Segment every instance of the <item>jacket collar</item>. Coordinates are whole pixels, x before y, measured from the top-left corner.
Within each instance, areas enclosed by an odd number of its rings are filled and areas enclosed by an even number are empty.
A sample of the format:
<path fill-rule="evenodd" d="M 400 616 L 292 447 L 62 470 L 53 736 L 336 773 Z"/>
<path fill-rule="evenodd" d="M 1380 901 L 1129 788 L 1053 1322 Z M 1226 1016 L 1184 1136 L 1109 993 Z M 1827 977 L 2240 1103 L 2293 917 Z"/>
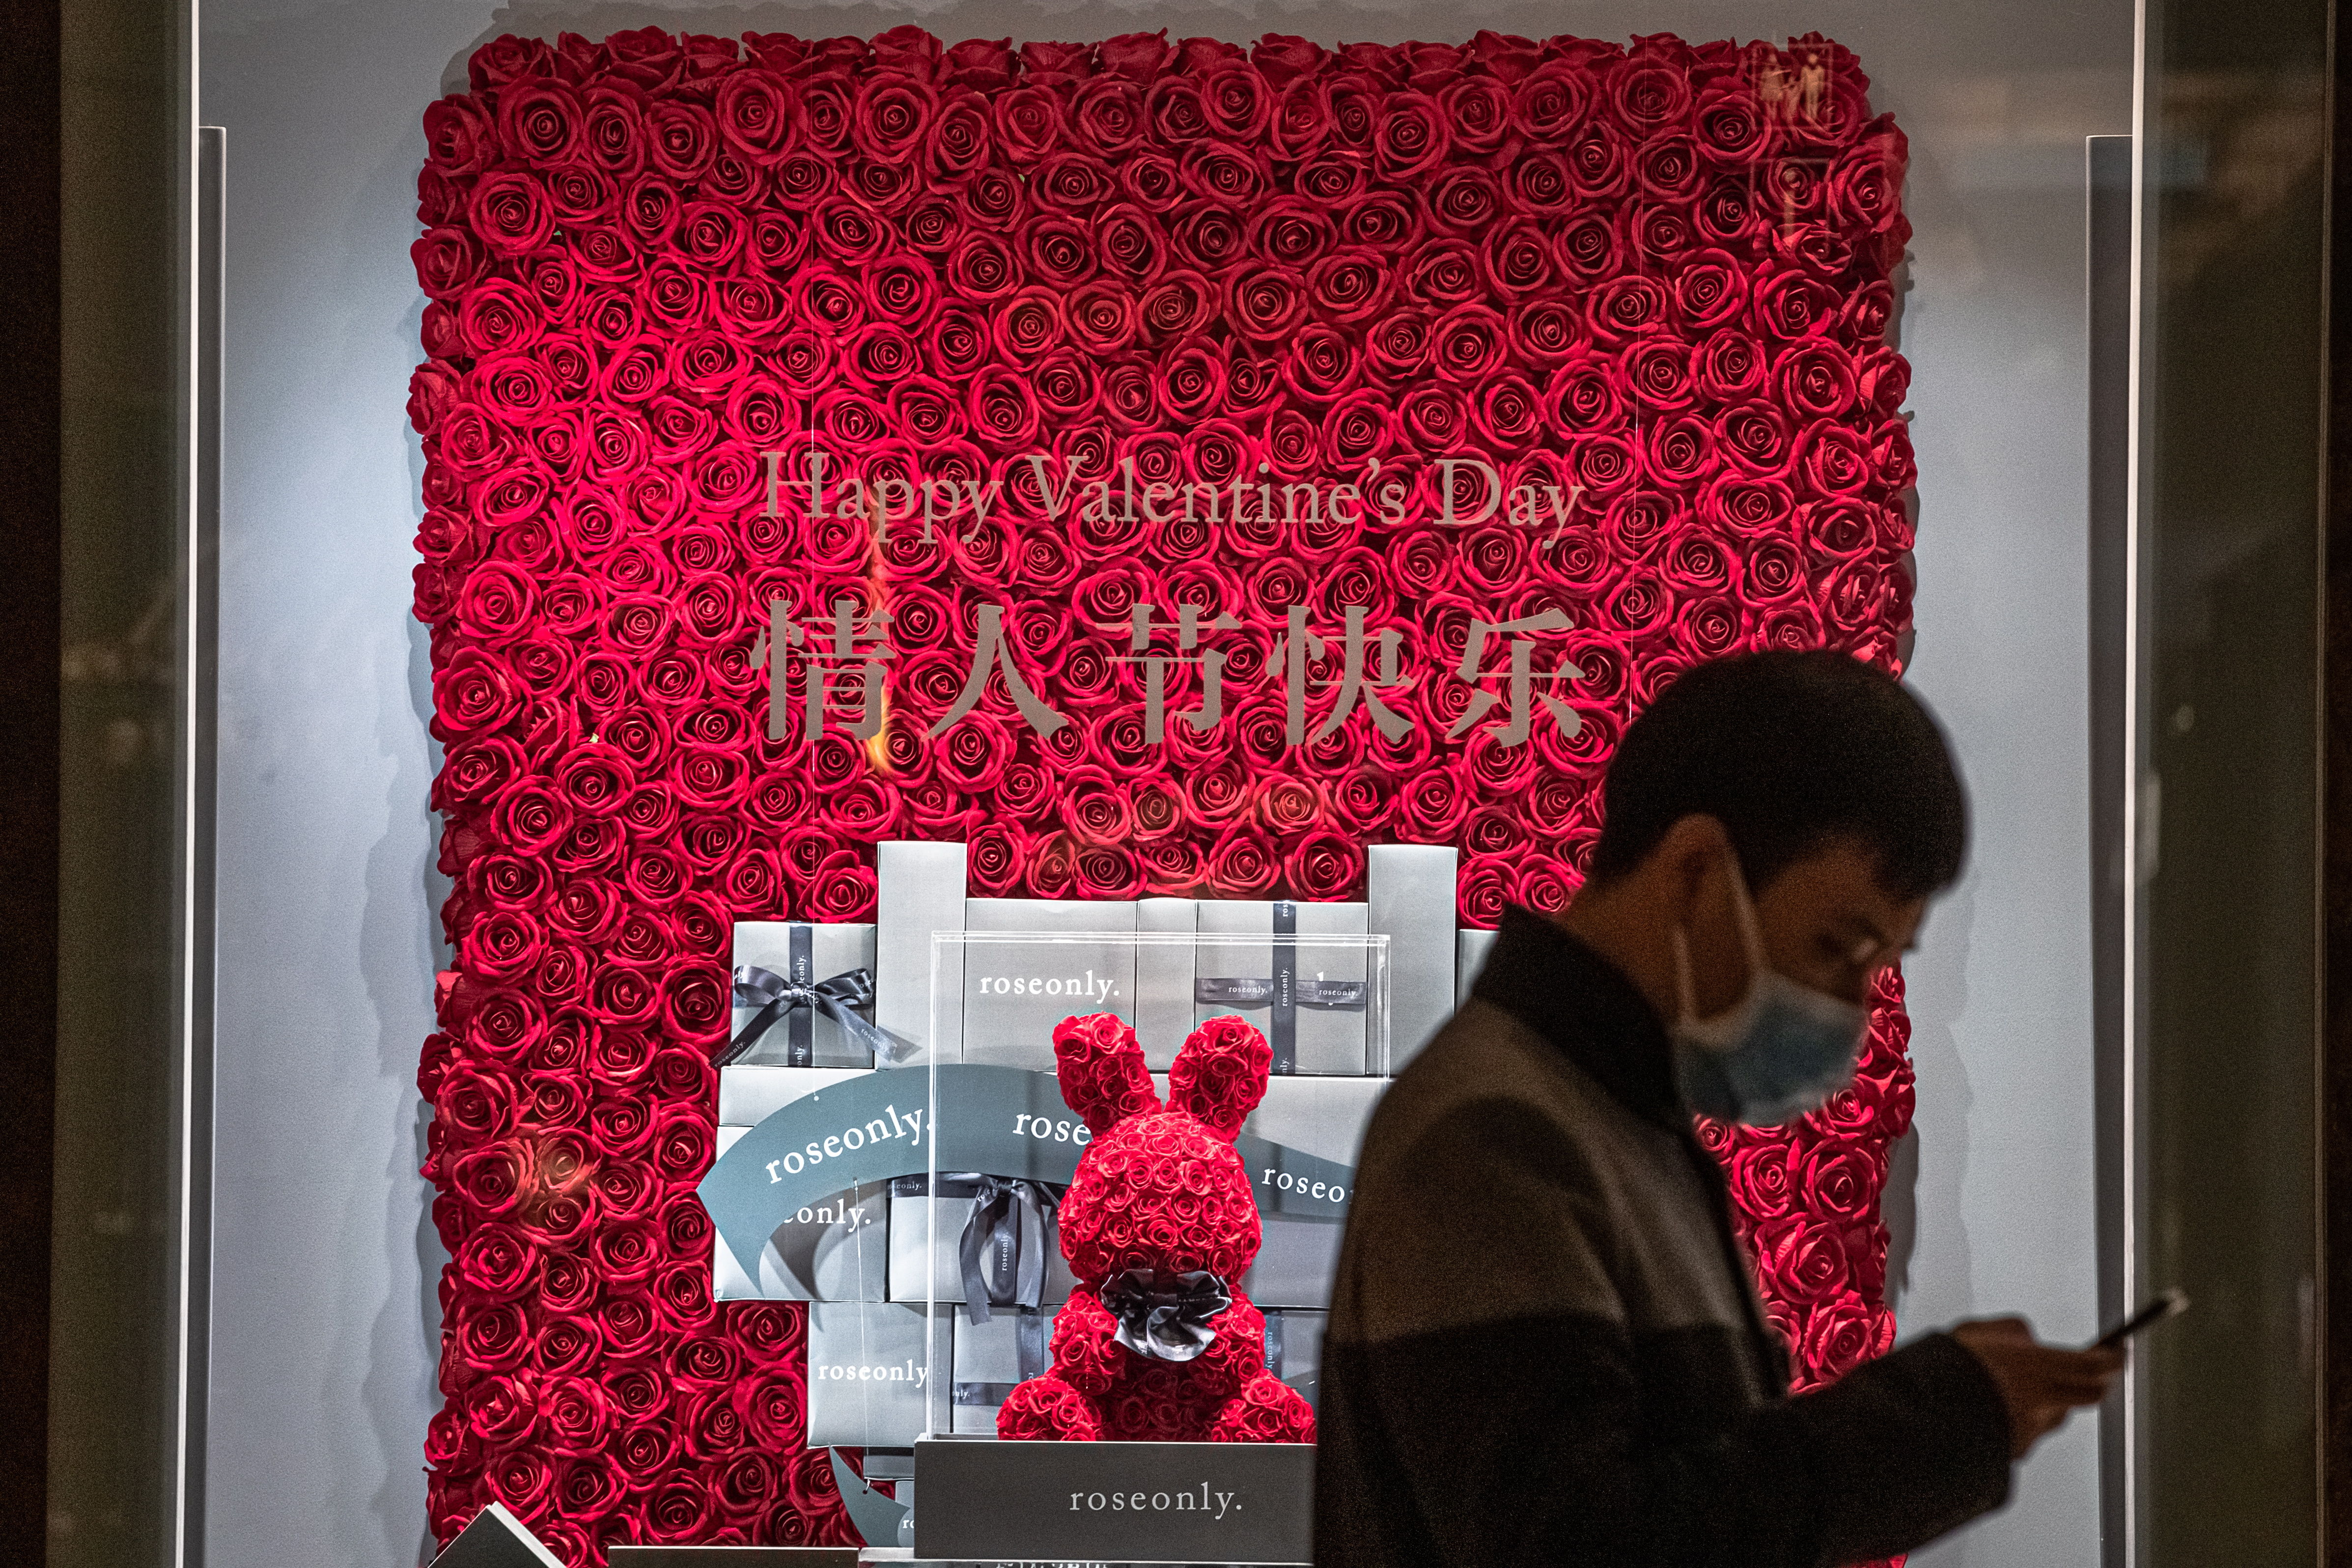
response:
<path fill-rule="evenodd" d="M 1676 1131 L 1687 1131 L 1691 1116 L 1675 1082 L 1671 1045 L 1665 1027 L 1646 999 L 1617 968 L 1551 920 L 1516 904 L 1506 906 L 1495 946 L 1474 984 L 1473 995 L 1510 1012 L 1559 1050 L 1636 1114 Z"/>

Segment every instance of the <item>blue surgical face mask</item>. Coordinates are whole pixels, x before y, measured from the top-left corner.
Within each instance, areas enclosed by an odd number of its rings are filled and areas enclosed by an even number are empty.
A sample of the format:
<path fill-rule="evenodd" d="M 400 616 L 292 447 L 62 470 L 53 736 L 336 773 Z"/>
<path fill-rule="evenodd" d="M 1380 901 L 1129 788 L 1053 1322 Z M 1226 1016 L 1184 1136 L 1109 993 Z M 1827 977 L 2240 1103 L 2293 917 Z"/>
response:
<path fill-rule="evenodd" d="M 1687 937 L 1679 925 L 1673 932 L 1679 1016 L 1671 1030 L 1680 1086 L 1691 1106 L 1717 1120 L 1755 1125 L 1779 1125 L 1815 1110 L 1851 1081 L 1869 1020 L 1867 1008 L 1799 984 L 1770 967 L 1765 953 L 1757 915 L 1736 857 L 1727 857 L 1737 923 L 1750 978 L 1744 997 L 1726 1011 L 1706 1019 L 1697 1018 Z"/>

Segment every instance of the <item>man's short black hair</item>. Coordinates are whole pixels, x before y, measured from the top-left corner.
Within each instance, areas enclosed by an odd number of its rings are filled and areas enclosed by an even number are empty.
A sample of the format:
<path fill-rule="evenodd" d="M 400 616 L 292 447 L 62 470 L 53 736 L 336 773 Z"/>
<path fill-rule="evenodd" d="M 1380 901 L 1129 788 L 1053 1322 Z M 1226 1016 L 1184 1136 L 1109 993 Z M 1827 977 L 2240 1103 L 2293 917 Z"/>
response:
<path fill-rule="evenodd" d="M 1738 656 L 1695 667 L 1678 677 L 1627 729 L 1603 778 L 1603 826 L 1589 868 L 1594 883 L 1612 881 L 1638 868 L 1678 820 L 1696 813 L 1723 823 L 1751 888 L 1758 890 L 1833 837 L 1851 837 L 1876 859 L 1880 887 L 1899 898 L 1925 898 L 1955 881 L 1964 860 L 1968 828 L 1965 794 L 1946 739 L 1927 709 L 1889 675 L 1840 652 L 1780 650 Z"/>

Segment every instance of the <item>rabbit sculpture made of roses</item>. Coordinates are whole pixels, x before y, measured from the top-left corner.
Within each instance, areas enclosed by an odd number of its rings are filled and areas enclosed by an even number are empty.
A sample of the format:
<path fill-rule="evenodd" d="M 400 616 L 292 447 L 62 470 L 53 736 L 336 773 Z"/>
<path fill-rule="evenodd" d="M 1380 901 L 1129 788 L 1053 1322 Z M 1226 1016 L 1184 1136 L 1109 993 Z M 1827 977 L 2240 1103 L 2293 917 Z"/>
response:
<path fill-rule="evenodd" d="M 1170 1071 L 1168 1106 L 1161 1105 L 1132 1029 L 1113 1015 L 1066 1018 L 1053 1035 L 1062 1095 L 1094 1133 L 1059 1210 L 1060 1247 L 1079 1283 L 1055 1322 L 1050 1371 L 1015 1387 L 998 1415 L 1000 1437 L 1035 1440 L 1313 1442 L 1312 1408 L 1265 1367 L 1264 1317 L 1235 1286 L 1258 1252 L 1262 1234 L 1248 1177 L 1233 1141 L 1266 1090 L 1272 1052 L 1262 1034 L 1237 1016 L 1212 1018 L 1191 1034 Z"/>

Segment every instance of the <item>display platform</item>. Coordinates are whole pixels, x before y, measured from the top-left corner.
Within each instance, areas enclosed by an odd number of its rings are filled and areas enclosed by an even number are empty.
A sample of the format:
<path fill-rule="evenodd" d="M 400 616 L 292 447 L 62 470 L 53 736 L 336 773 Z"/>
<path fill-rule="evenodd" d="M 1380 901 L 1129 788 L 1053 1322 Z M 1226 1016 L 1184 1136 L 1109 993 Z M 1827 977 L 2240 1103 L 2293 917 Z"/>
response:
<path fill-rule="evenodd" d="M 1310 1561 L 1314 1448 L 1308 1444 L 1033 1442 L 949 1439 L 919 1442 L 916 1450 L 917 1488 L 926 1505 L 917 1512 L 914 1554 L 918 1560 L 1055 1561 L 1302 1564 Z"/>

